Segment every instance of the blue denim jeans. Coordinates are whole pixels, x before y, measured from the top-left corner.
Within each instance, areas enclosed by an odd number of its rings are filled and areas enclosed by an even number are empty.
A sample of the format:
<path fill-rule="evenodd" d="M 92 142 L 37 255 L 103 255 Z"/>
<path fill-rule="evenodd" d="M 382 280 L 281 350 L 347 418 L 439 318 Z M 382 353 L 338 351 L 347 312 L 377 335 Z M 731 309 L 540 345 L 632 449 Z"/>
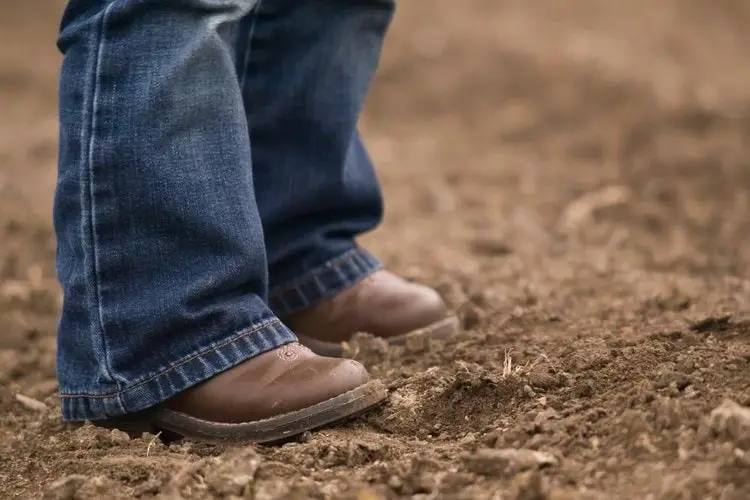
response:
<path fill-rule="evenodd" d="M 54 215 L 58 245 L 57 268 L 65 299 L 58 329 L 58 373 L 63 415 L 66 420 L 102 419 L 146 409 L 241 362 L 297 339 L 277 317 L 311 306 L 360 280 L 379 267 L 378 261 L 355 243 L 355 237 L 374 228 L 382 218 L 382 200 L 374 169 L 355 127 L 394 8 L 393 0 L 70 0 L 63 18 L 58 46 L 64 55 L 60 87 L 60 156 Z"/>

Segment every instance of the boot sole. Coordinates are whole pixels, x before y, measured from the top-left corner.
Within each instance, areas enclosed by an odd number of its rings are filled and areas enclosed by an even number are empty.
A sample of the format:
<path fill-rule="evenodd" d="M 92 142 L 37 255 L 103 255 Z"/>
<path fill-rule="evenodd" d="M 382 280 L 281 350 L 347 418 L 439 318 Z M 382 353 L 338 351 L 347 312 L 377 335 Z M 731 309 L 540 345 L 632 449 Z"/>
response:
<path fill-rule="evenodd" d="M 215 422 L 196 418 L 181 412 L 164 408 L 150 412 L 148 416 L 138 414 L 94 422 L 95 425 L 111 429 L 115 428 L 126 432 L 135 438 L 146 432 L 160 435 L 164 441 L 176 441 L 184 438 L 212 444 L 268 444 L 285 441 L 300 434 L 354 417 L 372 408 L 386 400 L 388 391 L 382 381 L 374 380 L 352 390 L 306 408 L 261 420 L 236 423 Z"/>
<path fill-rule="evenodd" d="M 390 345 L 399 346 L 406 344 L 408 338 L 413 335 L 422 334 L 426 335 L 433 339 L 444 340 L 451 338 L 457 334 L 460 330 L 460 322 L 459 318 L 455 316 L 451 316 L 428 326 L 413 331 L 403 335 L 396 336 L 386 339 Z M 314 352 L 319 355 L 330 357 L 344 357 L 343 343 L 328 342 L 301 335 L 298 335 L 299 341 Z"/>

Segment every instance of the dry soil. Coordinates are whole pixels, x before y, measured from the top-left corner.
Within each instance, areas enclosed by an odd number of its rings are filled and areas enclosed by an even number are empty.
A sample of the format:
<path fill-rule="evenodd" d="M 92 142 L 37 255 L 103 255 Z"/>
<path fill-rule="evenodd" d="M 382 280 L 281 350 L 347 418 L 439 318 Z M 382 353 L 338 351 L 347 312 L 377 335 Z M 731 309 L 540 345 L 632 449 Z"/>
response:
<path fill-rule="evenodd" d="M 387 194 L 387 218 L 382 228 L 364 240 L 393 269 L 438 287 L 460 311 L 467 331 L 445 345 L 415 336 L 405 348 L 388 348 L 372 338 L 358 337 L 348 351 L 390 384 L 389 404 L 358 421 L 305 436 L 278 447 L 217 447 L 186 443 L 166 445 L 152 435 L 136 439 L 86 426 L 75 430 L 61 423 L 56 395 L 54 331 L 61 298 L 53 267 L 54 243 L 50 222 L 56 158 L 56 83 L 59 60 L 54 44 L 61 4 L 60 0 L 5 1 L 0 11 L 0 498 L 146 498 L 557 499 L 750 499 L 750 241 L 750 17 L 750 5 L 742 0 L 679 0 L 612 2 L 592 0 L 483 0 L 403 2 L 362 122 Z"/>

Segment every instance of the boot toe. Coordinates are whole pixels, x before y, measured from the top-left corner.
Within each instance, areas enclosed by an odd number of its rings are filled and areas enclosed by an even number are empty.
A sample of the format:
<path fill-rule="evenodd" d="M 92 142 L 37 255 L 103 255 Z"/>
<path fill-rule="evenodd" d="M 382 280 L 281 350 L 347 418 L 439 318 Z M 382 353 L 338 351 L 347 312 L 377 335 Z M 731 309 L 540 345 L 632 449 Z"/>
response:
<path fill-rule="evenodd" d="M 268 389 L 270 394 L 275 394 L 277 402 L 274 406 L 276 410 L 291 411 L 316 404 L 338 396 L 353 390 L 369 382 L 371 377 L 363 365 L 353 360 L 318 356 L 296 366 L 274 382 Z M 284 397 L 284 401 L 279 400 Z"/>

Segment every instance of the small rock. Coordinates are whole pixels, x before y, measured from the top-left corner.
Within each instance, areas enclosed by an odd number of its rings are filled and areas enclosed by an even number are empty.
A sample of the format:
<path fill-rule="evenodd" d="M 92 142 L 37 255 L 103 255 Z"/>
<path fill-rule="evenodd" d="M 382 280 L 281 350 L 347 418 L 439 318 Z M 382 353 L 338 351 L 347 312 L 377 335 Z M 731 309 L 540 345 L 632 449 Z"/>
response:
<path fill-rule="evenodd" d="M 47 405 L 42 402 L 32 398 L 25 396 L 21 394 L 16 394 L 15 398 L 21 405 L 30 410 L 38 412 L 46 412 L 48 409 Z"/>
<path fill-rule="evenodd" d="M 536 397 L 536 394 L 532 387 L 528 385 L 524 385 L 523 387 L 523 391 L 526 396 L 530 398 L 532 398 Z"/>
<path fill-rule="evenodd" d="M 743 448 L 750 448 L 750 408 L 744 407 L 731 400 L 727 399 L 718 407 L 711 412 L 710 417 L 710 428 L 715 435 L 732 440 L 739 446 Z"/>
<path fill-rule="evenodd" d="M 467 468 L 472 472 L 487 476 L 511 476 L 523 471 L 539 469 L 548 466 L 553 466 L 557 464 L 557 459 L 550 453 L 527 449 L 519 449 L 508 448 L 504 449 L 481 449 L 474 454 L 465 458 Z"/>

